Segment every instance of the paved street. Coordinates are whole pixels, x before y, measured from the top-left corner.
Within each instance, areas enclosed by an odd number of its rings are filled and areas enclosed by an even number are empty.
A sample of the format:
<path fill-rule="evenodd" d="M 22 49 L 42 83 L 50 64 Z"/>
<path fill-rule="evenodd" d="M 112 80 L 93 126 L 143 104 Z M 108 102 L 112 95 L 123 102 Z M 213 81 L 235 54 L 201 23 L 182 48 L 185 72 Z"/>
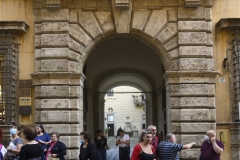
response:
<path fill-rule="evenodd" d="M 107 160 L 118 160 L 119 150 L 118 151 L 118 146 L 115 145 L 116 139 L 116 137 L 106 137 L 108 141 L 108 144 L 110 148 L 110 150 L 107 150 Z M 139 138 L 131 138 L 130 141 L 131 150 L 130 154 L 131 154 L 134 147 L 138 142 L 139 140 Z"/>

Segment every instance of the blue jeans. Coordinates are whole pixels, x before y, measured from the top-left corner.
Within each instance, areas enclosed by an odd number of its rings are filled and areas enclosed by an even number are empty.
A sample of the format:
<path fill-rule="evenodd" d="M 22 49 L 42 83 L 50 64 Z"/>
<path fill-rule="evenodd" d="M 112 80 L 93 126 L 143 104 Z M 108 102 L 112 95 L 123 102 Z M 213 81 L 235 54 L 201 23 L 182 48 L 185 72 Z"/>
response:
<path fill-rule="evenodd" d="M 106 160 L 106 149 L 97 149 L 97 152 L 98 160 Z"/>

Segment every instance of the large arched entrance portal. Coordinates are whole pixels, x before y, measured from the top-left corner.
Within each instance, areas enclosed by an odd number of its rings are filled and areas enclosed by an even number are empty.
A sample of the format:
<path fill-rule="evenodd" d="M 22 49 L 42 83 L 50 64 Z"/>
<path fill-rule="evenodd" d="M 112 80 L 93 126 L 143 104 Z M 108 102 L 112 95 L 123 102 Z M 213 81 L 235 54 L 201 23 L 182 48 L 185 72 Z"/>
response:
<path fill-rule="evenodd" d="M 157 125 L 159 129 L 163 129 L 163 111 L 162 102 L 163 76 L 163 67 L 160 59 L 158 55 L 150 48 L 136 41 L 125 38 L 126 39 L 114 39 L 103 44 L 93 51 L 89 57 L 86 62 L 86 83 L 88 90 L 88 100 L 88 111 L 85 115 L 87 119 L 87 127 L 85 128 L 93 133 L 98 129 L 104 130 L 104 125 L 102 124 L 105 117 L 103 116 L 104 110 L 104 97 L 106 92 L 113 87 L 119 85 L 130 85 L 135 86 L 141 89 L 146 96 L 146 113 L 147 113 L 146 117 L 147 125 L 153 124 Z M 91 126 L 92 118 L 90 117 L 94 117 L 94 125 Z M 124 112 L 128 112 L 127 110 Z"/>
<path fill-rule="evenodd" d="M 127 2 L 123 5 L 116 0 L 90 1 L 81 0 L 71 1 L 59 0 L 53 4 L 49 1 L 34 0 L 35 24 L 35 71 L 32 75 L 35 94 L 35 122 L 44 124 L 47 132 L 58 131 L 62 134 L 62 139 L 68 148 L 68 159 L 75 159 L 79 151 L 79 133 L 86 127 L 92 134 L 98 127 L 102 128 L 102 124 L 97 121 L 103 117 L 103 112 L 100 111 L 103 104 L 101 92 L 106 92 L 109 87 L 114 84 L 113 80 L 115 75 L 132 76 L 128 81 L 143 88 L 148 85 L 149 98 L 147 124 L 155 123 L 159 128 L 163 127 L 163 107 L 165 107 L 167 132 L 173 132 L 177 137 L 178 143 L 184 143 L 196 141 L 198 148 L 204 139 L 203 135 L 207 129 L 216 129 L 215 92 L 215 75 L 212 49 L 211 16 L 211 6 L 208 1 L 204 1 L 200 6 L 193 8 L 185 8 L 184 1 L 160 1 L 140 3 L 136 0 Z M 186 152 L 182 151 L 180 156 L 187 159 L 196 157 L 199 149 L 195 148 Z M 163 92 L 164 85 L 166 89 L 166 98 L 160 98 Z M 161 105 L 164 99 L 166 99 L 166 106 Z"/>

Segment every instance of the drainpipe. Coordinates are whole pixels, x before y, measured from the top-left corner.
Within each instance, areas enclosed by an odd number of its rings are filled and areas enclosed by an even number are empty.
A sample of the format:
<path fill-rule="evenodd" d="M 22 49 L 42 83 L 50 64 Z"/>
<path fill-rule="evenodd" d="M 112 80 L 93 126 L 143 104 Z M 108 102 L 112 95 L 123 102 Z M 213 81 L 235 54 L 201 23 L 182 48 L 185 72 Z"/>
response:
<path fill-rule="evenodd" d="M 233 58 L 234 78 L 234 87 L 235 103 L 235 120 L 236 122 L 240 122 L 240 43 L 239 32 L 237 28 L 234 34 L 235 35 L 235 39 L 233 41 Z"/>

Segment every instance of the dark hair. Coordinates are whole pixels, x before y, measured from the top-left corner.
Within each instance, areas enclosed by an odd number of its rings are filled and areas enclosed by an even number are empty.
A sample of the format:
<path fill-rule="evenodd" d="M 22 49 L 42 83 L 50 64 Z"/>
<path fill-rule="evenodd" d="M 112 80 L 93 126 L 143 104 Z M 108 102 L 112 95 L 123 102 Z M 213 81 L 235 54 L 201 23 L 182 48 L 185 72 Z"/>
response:
<path fill-rule="evenodd" d="M 144 137 L 148 134 L 151 134 L 152 136 L 152 132 L 150 131 L 143 131 L 141 134 L 140 139 L 139 137 L 139 142 L 143 142 L 144 141 Z"/>
<path fill-rule="evenodd" d="M 80 136 L 83 136 L 85 140 L 86 139 L 89 143 L 91 141 L 91 137 L 90 133 L 86 132 L 88 131 L 84 131 L 80 133 Z"/>
<path fill-rule="evenodd" d="M 103 131 L 101 130 L 97 130 L 97 134 L 101 133 Z"/>
<path fill-rule="evenodd" d="M 44 133 L 45 133 L 44 129 L 42 125 L 43 124 L 37 124 L 34 126 L 41 128 L 43 134 Z"/>
<path fill-rule="evenodd" d="M 10 128 L 16 127 L 18 131 L 21 131 L 21 126 L 19 125 L 14 124 L 10 126 L 12 127 Z"/>
<path fill-rule="evenodd" d="M 34 140 L 37 135 L 37 133 L 34 127 L 26 126 L 25 128 L 24 126 L 23 133 L 28 141 Z"/>
<path fill-rule="evenodd" d="M 60 134 L 58 132 L 54 132 L 54 131 L 50 133 L 50 135 L 51 137 L 54 133 L 58 139 L 60 138 Z"/>

